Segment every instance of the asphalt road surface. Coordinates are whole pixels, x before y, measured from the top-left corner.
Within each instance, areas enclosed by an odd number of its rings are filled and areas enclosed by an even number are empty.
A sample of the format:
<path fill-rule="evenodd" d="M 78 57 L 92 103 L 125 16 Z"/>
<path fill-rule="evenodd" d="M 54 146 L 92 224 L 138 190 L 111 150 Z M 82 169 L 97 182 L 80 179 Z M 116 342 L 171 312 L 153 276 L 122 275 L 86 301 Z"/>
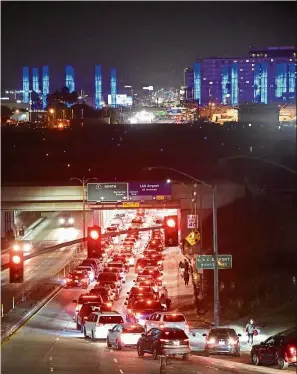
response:
<path fill-rule="evenodd" d="M 15 334 L 7 341 L 2 344 L 2 374 L 9 374 L 20 373 L 24 374 L 57 372 L 63 374 L 86 373 L 90 374 L 94 373 L 111 374 L 115 373 L 124 374 L 156 374 L 160 372 L 160 360 L 154 361 L 151 355 L 147 354 L 143 357 L 138 357 L 135 349 L 124 348 L 121 352 L 107 348 L 105 341 L 85 339 L 82 333 L 77 331 L 73 318 L 75 307 L 73 300 L 77 299 L 81 293 L 86 292 L 79 289 L 63 289 L 53 298 Z M 252 373 L 253 367 L 248 369 L 222 368 L 212 363 L 211 359 L 204 358 L 204 361 L 197 357 L 192 356 L 188 362 L 178 359 L 172 359 L 170 364 L 166 368 L 166 372 L 174 374 L 189 373 L 205 374 L 214 373 Z M 173 298 L 173 310 L 177 305 L 179 298 L 177 266 L 179 251 L 176 247 L 168 251 L 164 264 L 163 279 L 169 291 L 169 296 Z M 134 270 L 132 267 L 128 274 L 119 300 L 114 303 L 113 309 L 122 312 L 125 300 L 135 278 Z M 147 233 L 142 235 L 141 246 L 144 246 L 147 239 Z"/>
<path fill-rule="evenodd" d="M 14 296 L 15 301 L 19 300 L 22 296 L 34 289 L 56 274 L 69 262 L 75 251 L 77 246 L 66 247 L 41 255 L 32 258 L 25 261 L 24 282 L 19 284 L 9 284 L 9 268 L 1 272 L 1 302 L 3 305 L 4 313 L 8 312 L 12 307 L 12 301 Z M 42 223 L 26 237 L 25 241 L 31 241 L 32 245 L 32 249 L 30 253 L 37 253 L 40 249 L 68 241 L 74 240 L 82 236 L 82 218 L 80 212 L 73 213 L 75 219 L 75 223 L 73 227 L 65 228 L 59 227 L 58 220 L 58 214 L 51 214 L 47 220 Z M 92 215 L 88 213 L 86 221 L 87 225 L 91 224 Z"/>

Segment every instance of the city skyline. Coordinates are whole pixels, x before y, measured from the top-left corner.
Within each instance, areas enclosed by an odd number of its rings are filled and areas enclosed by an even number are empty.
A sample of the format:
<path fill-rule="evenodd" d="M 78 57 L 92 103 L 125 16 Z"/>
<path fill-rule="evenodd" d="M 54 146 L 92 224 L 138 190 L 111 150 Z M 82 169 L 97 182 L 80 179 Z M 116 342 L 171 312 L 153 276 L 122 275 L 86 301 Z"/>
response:
<path fill-rule="evenodd" d="M 251 17 L 252 12 L 250 4 L 239 4 L 217 3 L 215 9 L 206 3 L 170 3 L 159 3 L 157 8 L 152 7 L 152 3 L 116 3 L 118 12 L 112 13 L 115 3 L 73 3 L 69 9 L 69 3 L 28 3 L 2 3 L 3 24 L 2 35 L 2 86 L 9 88 L 21 88 L 21 70 L 23 65 L 41 69 L 42 65 L 49 66 L 51 77 L 51 90 L 59 88 L 64 80 L 64 66 L 70 64 L 76 69 L 76 87 L 88 90 L 93 89 L 94 64 L 102 64 L 103 87 L 108 85 L 108 71 L 113 66 L 117 68 L 119 85 L 130 84 L 137 86 L 148 84 L 164 86 L 182 84 L 182 72 L 185 67 L 191 66 L 198 57 L 246 55 L 249 45 L 265 46 L 286 45 L 294 45 L 294 20 L 293 3 L 257 3 L 257 12 Z M 21 34 L 32 43 L 20 43 L 20 35 L 22 26 L 21 19 L 34 18 L 35 27 Z M 232 29 L 220 14 L 232 15 Z M 98 23 L 95 19 L 98 14 L 103 12 L 107 16 Z M 65 28 L 63 21 L 69 16 L 74 21 Z M 237 28 L 236 38 L 229 42 L 234 29 Z M 276 21 L 283 17 L 287 18 L 286 23 Z M 112 19 L 112 27 L 107 23 L 106 18 Z M 11 32 L 12 16 L 14 24 L 14 33 Z M 269 20 L 262 18 L 269 11 Z M 52 14 L 55 14 L 54 28 L 52 22 Z M 207 29 L 207 37 L 201 37 Z M 251 29 L 245 30 L 249 24 Z M 80 25 L 77 28 L 70 25 Z"/>

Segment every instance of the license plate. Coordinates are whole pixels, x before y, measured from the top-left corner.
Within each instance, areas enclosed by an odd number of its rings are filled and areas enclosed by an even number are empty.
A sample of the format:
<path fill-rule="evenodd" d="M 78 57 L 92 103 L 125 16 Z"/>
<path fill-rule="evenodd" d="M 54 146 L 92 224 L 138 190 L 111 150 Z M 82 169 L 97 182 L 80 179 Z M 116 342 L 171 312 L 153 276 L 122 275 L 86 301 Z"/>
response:
<path fill-rule="evenodd" d="M 219 345 L 224 345 L 226 343 L 223 341 L 219 341 Z"/>
<path fill-rule="evenodd" d="M 78 280 L 75 280 L 75 283 L 78 283 Z"/>
<path fill-rule="evenodd" d="M 180 341 L 179 343 L 179 341 L 175 341 L 173 342 L 174 346 L 179 346 Z"/>

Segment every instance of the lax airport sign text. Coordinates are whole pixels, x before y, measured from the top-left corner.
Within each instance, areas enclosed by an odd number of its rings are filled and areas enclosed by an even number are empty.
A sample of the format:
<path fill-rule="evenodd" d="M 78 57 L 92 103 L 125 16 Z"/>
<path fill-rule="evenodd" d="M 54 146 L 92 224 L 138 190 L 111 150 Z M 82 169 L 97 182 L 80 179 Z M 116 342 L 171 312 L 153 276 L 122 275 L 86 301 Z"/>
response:
<path fill-rule="evenodd" d="M 107 202 L 130 201 L 159 200 L 170 200 L 172 191 L 171 184 L 164 182 L 152 182 L 142 182 L 120 183 L 87 183 L 87 201 L 90 203 Z"/>

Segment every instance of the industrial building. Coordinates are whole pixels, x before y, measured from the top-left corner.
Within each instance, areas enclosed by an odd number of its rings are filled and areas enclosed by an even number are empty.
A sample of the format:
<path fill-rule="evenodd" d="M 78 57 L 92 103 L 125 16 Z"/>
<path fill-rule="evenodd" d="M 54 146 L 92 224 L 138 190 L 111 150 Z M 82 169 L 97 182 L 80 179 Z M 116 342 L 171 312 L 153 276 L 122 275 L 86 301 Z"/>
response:
<path fill-rule="evenodd" d="M 249 103 L 266 104 L 282 104 L 296 101 L 296 47 L 286 47 L 250 48 L 249 57 L 225 57 L 205 58 L 197 60 L 194 64 L 193 68 L 185 68 L 184 73 L 185 100 L 196 100 L 202 107 L 211 103 L 233 106 Z"/>

